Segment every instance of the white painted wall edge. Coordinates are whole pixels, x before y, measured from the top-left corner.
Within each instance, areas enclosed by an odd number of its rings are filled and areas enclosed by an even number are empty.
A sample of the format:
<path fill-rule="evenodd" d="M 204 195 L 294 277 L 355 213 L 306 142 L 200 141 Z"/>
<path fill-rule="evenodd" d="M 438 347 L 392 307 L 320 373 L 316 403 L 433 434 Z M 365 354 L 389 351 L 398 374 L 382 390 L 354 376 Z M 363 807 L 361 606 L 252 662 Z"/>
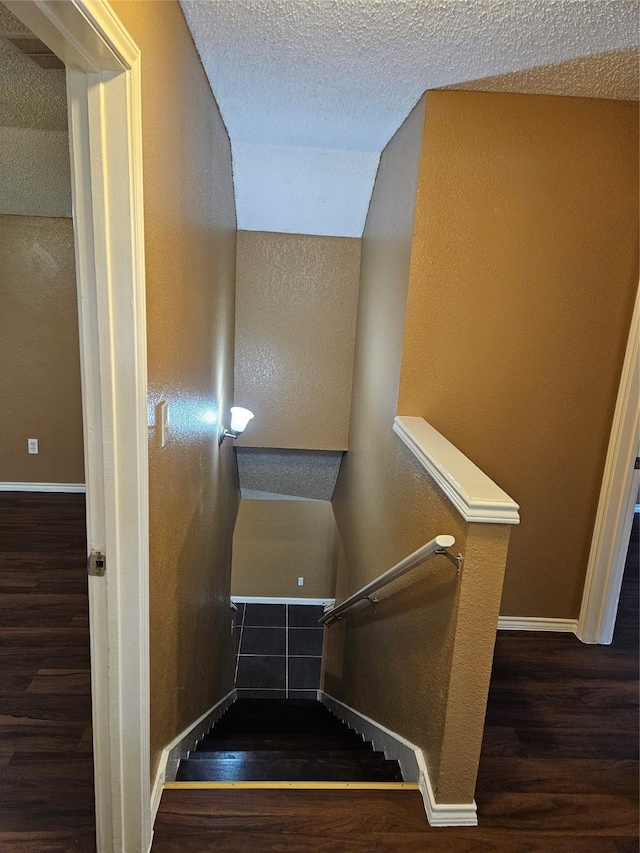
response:
<path fill-rule="evenodd" d="M 612 424 L 587 569 L 577 632 L 579 639 L 586 643 L 608 644 L 612 642 L 616 619 L 620 592 L 640 479 L 640 471 L 634 468 L 635 459 L 640 452 L 640 287 L 636 297 Z"/>
<path fill-rule="evenodd" d="M 364 738 L 373 743 L 375 749 L 383 751 L 387 759 L 398 761 L 405 781 L 417 781 L 423 801 L 428 822 L 433 826 L 477 826 L 477 807 L 475 801 L 463 804 L 437 804 L 423 751 L 416 745 L 371 719 L 353 709 L 321 690 L 316 694 L 320 702 Z"/>
<path fill-rule="evenodd" d="M 335 598 L 312 598 L 290 597 L 231 596 L 231 602 L 236 603 L 274 604 L 319 605 L 327 606 L 335 604 Z"/>
<path fill-rule="evenodd" d="M 578 623 L 578 619 L 568 619 L 537 617 L 522 617 L 500 616 L 498 622 L 498 630 L 532 631 L 565 632 L 572 633 L 576 633 Z"/>
<path fill-rule="evenodd" d="M 186 757 L 228 708 L 236 700 L 237 692 L 234 688 L 200 717 L 174 738 L 162 751 L 151 794 L 151 819 L 154 823 L 158 811 L 164 784 L 168 781 L 174 781 L 180 759 Z"/>
<path fill-rule="evenodd" d="M 49 483 L 15 482 L 0 482 L 0 492 L 31 492 L 54 493 L 86 493 L 86 484 L 64 483 Z"/>
<path fill-rule="evenodd" d="M 393 430 L 428 472 L 467 522 L 518 524 L 520 520 L 517 503 L 457 448 L 422 418 L 397 416 L 394 420 Z"/>

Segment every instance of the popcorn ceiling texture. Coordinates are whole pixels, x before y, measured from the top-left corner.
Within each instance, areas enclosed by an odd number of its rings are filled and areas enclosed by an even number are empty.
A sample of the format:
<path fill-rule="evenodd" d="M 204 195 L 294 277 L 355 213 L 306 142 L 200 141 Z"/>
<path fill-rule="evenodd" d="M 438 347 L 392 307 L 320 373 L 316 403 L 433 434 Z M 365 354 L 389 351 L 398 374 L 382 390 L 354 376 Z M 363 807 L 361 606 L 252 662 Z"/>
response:
<path fill-rule="evenodd" d="M 266 223 L 266 231 L 310 235 L 361 237 L 367 213 L 368 203 L 379 160 L 377 153 L 284 146 L 265 146 L 242 142 L 234 145 L 233 151 L 236 174 L 242 175 L 242 181 L 236 183 L 236 201 L 238 218 L 246 231 L 261 231 Z M 340 204 L 336 204 L 335 193 L 326 191 L 328 187 L 339 188 Z"/>
<path fill-rule="evenodd" d="M 32 33 L 23 23 L 0 2 L 0 34 L 5 36 L 24 35 L 28 35 Z"/>
<path fill-rule="evenodd" d="M 269 493 L 271 500 L 273 494 L 317 500 L 331 500 L 339 470 L 342 457 L 342 452 L 320 451 L 303 451 L 293 450 L 236 448 L 241 488 L 244 497 L 257 497 L 256 492 Z"/>
<path fill-rule="evenodd" d="M 637 100 L 640 92 L 640 53 L 637 47 L 564 62 L 453 85 L 449 89 L 556 95 L 623 100 Z"/>
<path fill-rule="evenodd" d="M 0 214 L 60 217 L 70 217 L 72 212 L 69 149 L 67 121 L 65 72 L 60 70 L 44 71 L 16 51 L 1 36 L 26 35 L 31 32 L 0 3 L 0 176 Z"/>
<path fill-rule="evenodd" d="M 638 45 L 638 6 L 634 0 L 494 0 L 490 2 L 415 0 L 405 2 L 358 0 L 301 2 L 297 0 L 182 0 L 181 4 L 235 147 L 241 144 L 264 146 L 249 159 L 241 156 L 234 163 L 240 229 L 354 236 L 361 233 L 363 221 L 358 212 L 369 203 L 371 187 L 366 164 L 383 148 L 425 90 L 546 66 L 604 53 L 612 53 L 605 77 L 592 81 L 592 92 L 581 70 L 574 76 L 581 95 L 620 97 L 618 86 L 628 93 L 628 58 L 617 60 L 613 53 Z M 287 226 L 283 227 L 283 204 L 264 205 L 264 198 L 280 199 L 283 194 L 277 149 L 312 148 L 306 167 L 289 188 Z M 332 158 L 339 163 L 347 150 L 358 163 L 351 181 L 341 181 L 339 168 L 328 166 Z M 316 175 L 324 169 L 327 177 L 325 196 L 320 202 L 315 186 Z M 573 77 L 567 76 L 562 94 L 572 94 Z M 342 230 L 326 227 L 332 215 Z M 250 219 L 246 211 L 261 211 Z"/>
<path fill-rule="evenodd" d="M 67 131 L 67 124 L 65 70 L 43 70 L 10 46 L 1 36 L 6 34 L 0 20 L 0 78 L 2 82 L 0 86 L 0 127 L 36 128 L 42 130 Z"/>

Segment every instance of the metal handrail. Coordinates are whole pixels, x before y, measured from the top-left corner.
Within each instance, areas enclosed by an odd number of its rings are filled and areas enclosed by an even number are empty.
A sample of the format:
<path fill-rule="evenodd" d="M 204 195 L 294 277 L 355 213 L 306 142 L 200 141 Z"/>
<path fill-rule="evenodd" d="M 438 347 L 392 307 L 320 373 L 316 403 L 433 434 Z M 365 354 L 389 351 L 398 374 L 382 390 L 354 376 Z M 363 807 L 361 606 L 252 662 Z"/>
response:
<path fill-rule="evenodd" d="M 392 581 L 400 577 L 424 562 L 432 556 L 441 554 L 446 556 L 460 568 L 462 558 L 460 554 L 455 556 L 446 550 L 455 544 L 455 538 L 450 535 L 439 535 L 434 538 L 362 588 L 339 604 L 329 607 L 318 622 L 325 624 L 334 619 L 340 619 L 342 614 L 362 600 L 368 600 L 375 605 L 375 600 L 371 599 L 371 595 Z"/>

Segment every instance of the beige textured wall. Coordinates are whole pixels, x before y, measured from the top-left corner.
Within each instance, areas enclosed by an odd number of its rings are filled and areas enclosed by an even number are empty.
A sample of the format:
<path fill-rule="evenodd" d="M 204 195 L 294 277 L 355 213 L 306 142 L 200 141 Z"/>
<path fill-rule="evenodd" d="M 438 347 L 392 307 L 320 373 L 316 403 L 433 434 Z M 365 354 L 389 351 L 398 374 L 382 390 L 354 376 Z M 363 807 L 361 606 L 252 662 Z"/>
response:
<path fill-rule="evenodd" d="M 333 503 L 340 539 L 337 598 L 344 598 L 438 534 L 452 534 L 465 559 L 462 575 L 445 557 L 436 557 L 381 592 L 377 612 L 364 606 L 326 632 L 323 682 L 326 692 L 423 747 L 438 802 L 470 802 L 473 797 L 509 532 L 503 525 L 467 525 L 392 430 L 396 408 L 424 104 L 422 100 L 383 152 L 363 238 L 349 449 L 343 460 Z"/>
<path fill-rule="evenodd" d="M 83 445 L 77 303 L 72 220 L 63 218 L 0 215 L 0 432 L 0 482 L 84 483 Z M 39 439 L 39 455 L 28 455 L 27 438 Z"/>
<path fill-rule="evenodd" d="M 177 2 L 113 2 L 113 8 L 142 51 L 142 77 L 149 400 L 151 410 L 161 400 L 169 401 L 170 431 L 168 444 L 161 450 L 154 428 L 149 431 L 150 495 L 151 721 L 152 771 L 162 747 L 233 687 L 233 678 L 229 604 L 232 536 L 239 494 L 234 449 L 229 442 L 218 448 L 215 426 L 202 420 L 206 410 L 231 406 L 233 388 L 234 297 L 236 228 L 229 139 Z"/>
<path fill-rule="evenodd" d="M 512 535 L 501 613 L 505 615 L 570 618 L 578 615 L 610 428 L 638 277 L 638 108 L 635 104 L 602 100 L 458 92 L 430 92 L 427 101 L 398 409 L 400 415 L 422 416 L 462 450 L 521 505 L 521 523 Z"/>
<path fill-rule="evenodd" d="M 268 596 L 330 598 L 334 596 L 336 571 L 337 533 L 331 505 L 329 501 L 299 501 L 242 499 L 234 532 L 231 592 L 237 596 Z M 304 577 L 305 581 L 302 587 L 298 586 L 297 577 Z"/>
<path fill-rule="evenodd" d="M 238 235 L 237 272 L 235 402 L 254 411 L 256 417 L 238 443 L 242 446 L 328 450 L 343 450 L 347 445 L 360 255 L 360 240 L 349 238 L 241 231 Z"/>

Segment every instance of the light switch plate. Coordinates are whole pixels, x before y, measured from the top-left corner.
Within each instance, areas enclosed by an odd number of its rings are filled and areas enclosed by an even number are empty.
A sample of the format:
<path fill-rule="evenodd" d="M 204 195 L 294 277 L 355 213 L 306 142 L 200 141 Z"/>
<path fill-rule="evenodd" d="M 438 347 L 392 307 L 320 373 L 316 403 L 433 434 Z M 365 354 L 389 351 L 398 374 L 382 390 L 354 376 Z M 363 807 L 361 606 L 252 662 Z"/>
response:
<path fill-rule="evenodd" d="M 298 586 L 303 586 L 304 584 L 304 577 L 298 577 Z"/>
<path fill-rule="evenodd" d="M 160 446 L 164 448 L 168 440 L 169 422 L 168 405 L 168 401 L 162 401 L 156 405 L 156 424 L 159 434 Z"/>

